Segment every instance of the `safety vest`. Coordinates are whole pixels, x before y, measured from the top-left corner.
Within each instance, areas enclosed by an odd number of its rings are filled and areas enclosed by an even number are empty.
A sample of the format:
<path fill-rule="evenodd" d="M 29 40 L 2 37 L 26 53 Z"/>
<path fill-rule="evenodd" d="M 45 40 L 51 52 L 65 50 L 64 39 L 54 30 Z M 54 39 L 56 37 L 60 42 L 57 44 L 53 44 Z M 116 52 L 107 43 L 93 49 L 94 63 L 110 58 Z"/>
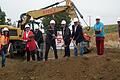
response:
<path fill-rule="evenodd" d="M 1 45 L 5 45 L 9 43 L 9 37 L 7 37 L 3 35 L 0 37 L 0 43 Z"/>

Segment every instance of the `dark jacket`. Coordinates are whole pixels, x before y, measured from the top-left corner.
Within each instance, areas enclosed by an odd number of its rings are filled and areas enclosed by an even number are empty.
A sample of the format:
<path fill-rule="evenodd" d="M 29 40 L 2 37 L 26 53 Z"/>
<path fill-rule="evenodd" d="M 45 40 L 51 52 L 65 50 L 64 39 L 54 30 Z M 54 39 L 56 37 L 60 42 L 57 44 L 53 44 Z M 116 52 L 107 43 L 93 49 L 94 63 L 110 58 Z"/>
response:
<path fill-rule="evenodd" d="M 118 29 L 119 37 L 120 39 L 120 25 L 118 25 Z"/>
<path fill-rule="evenodd" d="M 81 43 L 79 42 L 84 41 L 83 30 L 81 25 L 78 25 L 76 29 L 76 32 L 75 30 L 75 26 L 73 24 L 72 29 L 72 36 L 73 40 L 76 40 L 76 43 Z"/>
<path fill-rule="evenodd" d="M 35 38 L 35 40 L 39 43 L 43 43 L 43 36 L 41 31 L 40 30 L 36 33 L 37 32 L 34 32 Z"/>
<path fill-rule="evenodd" d="M 55 37 L 57 37 L 57 30 L 55 26 L 53 30 L 51 27 L 49 27 L 46 34 L 46 43 L 50 43 L 54 42 L 55 44 Z M 56 36 L 53 36 L 54 35 Z"/>
<path fill-rule="evenodd" d="M 62 34 L 65 46 L 66 45 L 70 45 L 71 39 L 70 40 L 71 36 L 71 32 L 70 29 L 66 26 L 64 30 L 62 27 Z"/>

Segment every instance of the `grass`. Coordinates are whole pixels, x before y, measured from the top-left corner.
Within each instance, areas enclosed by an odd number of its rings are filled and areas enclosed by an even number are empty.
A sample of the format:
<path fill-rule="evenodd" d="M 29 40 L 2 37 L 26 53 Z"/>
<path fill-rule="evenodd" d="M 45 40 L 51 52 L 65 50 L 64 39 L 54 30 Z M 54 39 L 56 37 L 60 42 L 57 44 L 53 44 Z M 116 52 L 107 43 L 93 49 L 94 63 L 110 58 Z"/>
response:
<path fill-rule="evenodd" d="M 113 33 L 117 32 L 117 25 L 115 24 L 111 24 L 113 25 L 105 25 L 104 30 L 105 34 Z M 94 31 L 92 27 L 90 31 L 88 31 L 86 32 L 90 35 L 93 35 L 94 33 Z"/>

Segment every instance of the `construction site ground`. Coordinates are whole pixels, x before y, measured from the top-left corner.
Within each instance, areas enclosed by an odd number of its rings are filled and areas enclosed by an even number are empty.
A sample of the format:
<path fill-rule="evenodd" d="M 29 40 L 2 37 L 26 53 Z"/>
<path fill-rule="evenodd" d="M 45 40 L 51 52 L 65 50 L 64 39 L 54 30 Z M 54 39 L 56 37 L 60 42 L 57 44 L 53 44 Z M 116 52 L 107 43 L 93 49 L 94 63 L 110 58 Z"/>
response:
<path fill-rule="evenodd" d="M 8 58 L 7 57 L 6 67 L 2 68 L 0 68 L 0 80 L 120 80 L 120 48 L 118 48 L 118 43 L 117 33 L 114 33 L 106 35 L 105 44 L 105 54 L 101 56 L 98 56 L 96 52 L 96 49 L 94 45 L 95 40 L 93 38 L 92 42 L 93 46 L 93 50 L 90 53 L 86 54 L 82 57 L 81 56 L 75 57 L 73 55 L 73 50 L 71 50 L 71 57 L 69 58 L 63 58 L 64 52 L 63 50 L 58 52 L 59 56 L 59 59 L 57 60 L 51 59 L 46 62 L 44 61 L 32 61 L 28 62 L 19 58 L 12 59 Z M 51 58 L 53 58 L 53 52 L 50 51 L 49 56 Z M 110 36 L 114 36 L 115 37 L 110 37 Z M 1 61 L 1 57 L 0 59 Z"/>

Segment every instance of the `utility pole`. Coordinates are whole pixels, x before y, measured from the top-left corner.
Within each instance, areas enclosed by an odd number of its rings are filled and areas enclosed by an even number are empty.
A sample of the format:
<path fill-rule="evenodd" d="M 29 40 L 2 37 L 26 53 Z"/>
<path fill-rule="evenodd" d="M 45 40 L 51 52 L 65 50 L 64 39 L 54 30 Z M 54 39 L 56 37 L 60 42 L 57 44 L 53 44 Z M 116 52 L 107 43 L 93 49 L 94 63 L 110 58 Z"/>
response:
<path fill-rule="evenodd" d="M 89 20 L 89 25 L 91 28 L 91 16 L 90 15 L 88 16 Z"/>

